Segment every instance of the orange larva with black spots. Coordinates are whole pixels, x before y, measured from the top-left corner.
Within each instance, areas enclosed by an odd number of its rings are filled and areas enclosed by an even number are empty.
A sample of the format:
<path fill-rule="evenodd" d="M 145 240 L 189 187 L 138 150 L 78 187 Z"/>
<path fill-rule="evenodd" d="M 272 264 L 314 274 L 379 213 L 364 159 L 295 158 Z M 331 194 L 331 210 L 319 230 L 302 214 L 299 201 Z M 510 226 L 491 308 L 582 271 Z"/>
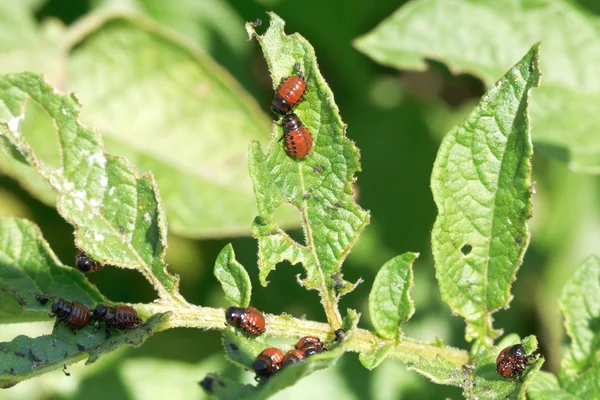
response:
<path fill-rule="evenodd" d="M 246 333 L 257 336 L 265 332 L 266 323 L 263 315 L 260 311 L 253 307 L 242 308 L 236 307 L 229 307 L 226 311 L 226 325 L 234 325 Z"/>
<path fill-rule="evenodd" d="M 253 364 L 253 369 L 256 373 L 256 377 L 255 379 L 259 380 L 262 378 L 268 378 L 277 372 L 281 369 L 284 357 L 282 351 L 276 348 L 267 348 L 260 353 Z"/>
<path fill-rule="evenodd" d="M 313 142 L 311 132 L 303 125 L 301 121 L 296 115 L 292 113 L 283 117 L 283 124 L 285 144 L 285 150 L 289 156 L 295 159 L 300 159 L 308 156 L 312 148 Z"/>
<path fill-rule="evenodd" d="M 301 73 L 300 76 L 290 76 L 283 79 L 282 80 L 277 90 L 272 106 L 272 110 L 276 113 L 284 115 L 293 110 L 293 107 L 303 100 L 306 89 L 306 82 L 303 75 Z"/>

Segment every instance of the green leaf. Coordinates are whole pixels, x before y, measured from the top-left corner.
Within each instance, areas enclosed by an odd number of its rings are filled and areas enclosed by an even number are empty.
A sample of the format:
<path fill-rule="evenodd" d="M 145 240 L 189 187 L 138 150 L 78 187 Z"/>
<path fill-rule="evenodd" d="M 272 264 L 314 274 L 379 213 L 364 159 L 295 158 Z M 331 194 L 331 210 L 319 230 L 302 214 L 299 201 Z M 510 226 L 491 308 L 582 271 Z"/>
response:
<path fill-rule="evenodd" d="M 369 296 L 369 312 L 373 326 L 379 335 L 388 339 L 397 339 L 401 337 L 402 333 L 400 329 L 400 324 L 409 320 L 414 313 L 414 303 L 410 298 L 409 294 L 413 281 L 412 263 L 418 258 L 418 253 L 405 253 L 390 260 L 381 268 L 376 277 Z"/>
<path fill-rule="evenodd" d="M 278 392 L 288 387 L 292 386 L 301 379 L 319 370 L 332 367 L 343 353 L 342 347 L 338 347 L 325 352 L 311 356 L 302 362 L 287 367 L 271 377 L 266 383 L 253 386 L 241 384 L 228 379 L 224 379 L 215 374 L 209 374 L 204 387 L 206 392 L 213 395 L 217 398 L 224 400 L 236 399 L 245 400 L 259 400 L 266 399 Z"/>
<path fill-rule="evenodd" d="M 9 387 L 19 382 L 81 360 L 88 356 L 87 364 L 94 362 L 102 355 L 125 345 L 139 347 L 153 332 L 163 319 L 164 314 L 157 314 L 148 319 L 145 324 L 137 328 L 126 330 L 119 334 L 115 334 L 107 340 L 103 331 L 95 332 L 91 326 L 85 327 L 75 335 L 67 328 L 62 325 L 56 328 L 52 335 L 31 338 L 21 335 L 10 342 L 0 343 L 0 350 L 4 356 L 0 362 L 0 387 Z"/>
<path fill-rule="evenodd" d="M 561 363 L 560 379 L 562 386 L 572 393 L 584 399 L 593 399 L 600 391 L 600 259 L 596 256 L 591 256 L 579 267 L 573 276 L 565 286 L 561 297 L 559 306 L 565 317 L 565 322 L 567 333 L 571 339 L 571 348 Z"/>
<path fill-rule="evenodd" d="M 252 142 L 249 155 L 250 173 L 253 181 L 259 213 L 253 224 L 253 234 L 259 241 L 259 258 L 260 280 L 263 285 L 267 284 L 267 276 L 279 262 L 286 260 L 293 264 L 301 263 L 306 271 L 306 277 L 299 282 L 308 289 L 318 290 L 330 324 L 336 328 L 340 325 L 341 318 L 337 309 L 339 297 L 354 289 L 355 285 L 342 279 L 341 264 L 369 220 L 369 214 L 358 206 L 353 199 L 352 185 L 355 173 L 360 170 L 358 152 L 354 144 L 345 137 L 345 127 L 341 120 L 330 89 L 319 72 L 313 48 L 301 35 L 295 34 L 289 36 L 284 34 L 284 20 L 270 12 L 271 24 L 263 35 L 258 35 L 251 23 L 245 24 L 249 35 L 254 35 L 261 46 L 275 87 L 281 79 L 294 73 L 294 65 L 298 63 L 306 78 L 307 88 L 304 100 L 295 108 L 295 112 L 312 134 L 314 147 L 306 159 L 298 160 L 290 158 L 285 152 L 280 139 L 283 132 L 280 126 L 273 124 L 272 138 L 265 155 L 257 142 Z M 306 243 L 297 243 L 275 223 L 274 211 L 284 203 L 290 204 L 300 212 Z"/>
<path fill-rule="evenodd" d="M 0 322 L 5 323 L 30 321 L 35 320 L 48 320 L 48 307 L 40 305 L 35 299 L 35 294 L 48 294 L 69 299 L 90 306 L 107 301 L 94 286 L 88 282 L 85 276 L 75 269 L 63 266 L 44 239 L 38 228 L 31 222 L 23 219 L 6 217 L 0 217 L 0 289 Z"/>
<path fill-rule="evenodd" d="M 26 70 L 34 72 L 46 72 L 50 78 L 57 77 L 61 66 L 62 56 L 61 41 L 63 28 L 59 28 L 56 22 L 47 24 L 40 30 L 34 14 L 26 2 L 5 0 L 0 2 L 0 58 L 2 62 L 0 66 L 0 74 Z"/>
<path fill-rule="evenodd" d="M 162 358 L 137 358 L 124 360 L 119 366 L 119 373 L 122 382 L 134 399 L 160 399 L 197 400 L 205 398 L 202 389 L 194 383 L 211 371 L 224 369 L 226 363 L 221 354 L 215 354 L 197 364 L 192 364 L 176 360 L 169 360 Z"/>
<path fill-rule="evenodd" d="M 223 330 L 223 346 L 226 352 L 228 359 L 237 365 L 243 368 L 251 368 L 256 358 L 265 348 L 270 347 L 266 341 L 265 335 L 261 335 L 256 337 L 251 337 L 232 326 L 231 326 Z"/>
<path fill-rule="evenodd" d="M 248 274 L 244 267 L 235 259 L 235 254 L 232 245 L 230 243 L 222 249 L 215 262 L 214 274 L 221 284 L 227 299 L 232 303 L 239 307 L 248 307 L 250 303 L 251 293 L 251 282 Z"/>
<path fill-rule="evenodd" d="M 464 398 L 469 399 L 525 399 L 525 390 L 536 375 L 544 362 L 542 357 L 526 368 L 522 377 L 523 383 L 518 379 L 510 380 L 501 378 L 496 371 L 496 359 L 498 352 L 503 349 L 499 347 L 495 353 L 488 348 L 475 356 L 471 365 L 465 365 L 460 369 L 439 355 L 432 359 L 419 356 L 419 361 L 408 368 L 418 372 L 438 384 L 462 387 Z M 527 354 L 531 354 L 537 347 L 537 341 L 535 337 L 531 336 L 522 341 Z"/>
<path fill-rule="evenodd" d="M 441 144 L 432 173 L 432 190 L 439 212 L 432 233 L 432 247 L 436 265 L 436 274 L 443 300 L 450 305 L 455 313 L 464 317 L 467 323 L 466 339 L 494 339 L 498 333 L 492 329 L 492 313 L 501 308 L 507 307 L 511 299 L 510 288 L 528 243 L 529 234 L 526 222 L 531 214 L 531 161 L 532 151 L 527 113 L 530 89 L 538 85 L 540 77 L 538 62 L 540 44 L 536 44 L 482 99 L 477 107 L 464 122 L 448 133 Z"/>
<path fill-rule="evenodd" d="M 544 400 L 548 399 L 559 400 L 576 400 L 581 398 L 569 393 L 560 386 L 557 378 L 554 374 L 542 371 L 539 371 L 527 388 L 527 395 L 530 400 Z"/>
<path fill-rule="evenodd" d="M 193 39 L 199 47 L 210 53 L 222 53 L 229 51 L 237 53 L 248 53 L 250 49 L 246 42 L 243 32 L 239 29 L 243 22 L 232 5 L 221 0 L 204 0 L 200 2 L 193 0 L 176 0 L 166 3 L 161 0 L 138 0 L 137 2 L 142 10 L 158 22 L 182 33 L 185 37 Z M 118 3 L 123 3 L 119 0 Z"/>
<path fill-rule="evenodd" d="M 432 59 L 445 63 L 455 74 L 469 73 L 479 77 L 489 86 L 534 43 L 541 41 L 545 44 L 541 65 L 544 75 L 544 83 L 534 96 L 531 113 L 534 143 L 540 153 L 568 162 L 570 167 L 578 171 L 600 173 L 600 144 L 599 135 L 600 117 L 596 111 L 600 105 L 600 80 L 596 69 L 592 67 L 600 57 L 600 18 L 585 11 L 574 1 L 532 0 L 528 1 L 498 0 L 471 1 L 467 0 L 422 0 L 408 2 L 371 32 L 355 41 L 355 47 L 382 64 L 402 69 L 426 69 L 426 59 Z M 569 27 L 568 34 L 556 27 Z"/>
<path fill-rule="evenodd" d="M 387 343 L 382 345 L 378 347 L 371 353 L 363 353 L 365 352 L 359 354 L 359 359 L 362 365 L 369 370 L 372 370 L 385 360 L 388 355 L 393 349 L 395 345 Z"/>
<path fill-rule="evenodd" d="M 103 263 L 139 270 L 152 283 L 162 299 L 182 301 L 177 290 L 177 279 L 167 273 L 164 261 L 166 242 L 166 222 L 155 181 L 150 174 L 138 177 L 136 170 L 126 159 L 105 154 L 98 134 L 78 122 L 79 104 L 73 95 L 61 95 L 38 75 L 27 73 L 0 76 L 0 99 L 4 103 L 0 110 L 0 133 L 50 185 L 58 194 L 57 208 L 60 214 L 75 227 L 75 244 L 93 258 Z M 23 118 L 24 105 L 32 101 L 45 111 L 57 127 L 61 157 L 60 166 L 54 166 L 38 158 L 18 129 L 18 121 Z"/>
<path fill-rule="evenodd" d="M 78 30 L 71 33 L 79 39 L 69 58 L 69 88 L 75 91 L 86 107 L 82 112 L 82 119 L 92 125 L 101 127 L 107 151 L 127 157 L 140 171 L 152 171 L 160 188 L 170 229 L 178 234 L 194 237 L 232 236 L 249 233 L 249 223 L 256 214 L 251 185 L 247 170 L 247 147 L 249 139 L 265 141 L 270 122 L 256 103 L 228 73 L 197 48 L 189 46 L 150 21 L 140 17 L 107 16 L 100 18 L 94 16 L 82 21 Z M 288 214 L 283 221 L 288 225 L 292 224 Z M 98 78 L 110 76 L 110 80 Z"/>

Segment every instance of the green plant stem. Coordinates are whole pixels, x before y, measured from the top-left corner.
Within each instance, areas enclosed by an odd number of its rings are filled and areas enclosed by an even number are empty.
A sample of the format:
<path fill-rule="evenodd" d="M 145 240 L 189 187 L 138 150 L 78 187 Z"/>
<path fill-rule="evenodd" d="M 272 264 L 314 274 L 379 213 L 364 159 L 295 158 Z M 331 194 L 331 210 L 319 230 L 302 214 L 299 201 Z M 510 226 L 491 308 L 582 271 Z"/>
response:
<path fill-rule="evenodd" d="M 423 342 L 409 338 L 403 338 L 397 341 L 386 340 L 365 329 L 357 329 L 344 343 L 344 347 L 347 351 L 358 352 L 371 352 L 384 345 L 390 344 L 394 346 L 389 356 L 405 362 L 417 362 L 420 355 L 430 360 L 438 355 L 460 368 L 470 362 L 468 352 L 448 346 L 440 346 Z M 141 315 L 147 317 L 154 314 L 168 312 L 170 313 L 157 331 L 161 331 L 177 327 L 185 327 L 203 329 L 214 329 L 221 330 L 225 328 L 225 310 L 220 308 L 201 307 L 190 305 L 179 308 L 174 308 L 170 305 L 160 303 L 136 304 L 136 308 Z M 267 326 L 266 334 L 270 337 L 296 338 L 310 335 L 319 337 L 328 342 L 332 341 L 335 336 L 329 324 L 295 318 L 287 315 L 274 315 L 266 314 L 265 318 Z"/>

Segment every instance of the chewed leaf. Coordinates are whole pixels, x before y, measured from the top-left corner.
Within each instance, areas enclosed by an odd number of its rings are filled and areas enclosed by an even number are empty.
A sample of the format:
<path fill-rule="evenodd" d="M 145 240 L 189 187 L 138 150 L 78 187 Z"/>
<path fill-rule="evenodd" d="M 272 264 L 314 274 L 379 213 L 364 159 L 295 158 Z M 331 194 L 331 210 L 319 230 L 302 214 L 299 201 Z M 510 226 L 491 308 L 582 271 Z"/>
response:
<path fill-rule="evenodd" d="M 92 130 L 81 125 L 78 120 L 79 105 L 74 95 L 61 95 L 39 76 L 31 73 L 22 73 L 0 77 L 0 100 L 4 106 L 0 110 L 0 134 L 40 174 L 56 192 L 58 197 L 57 208 L 59 213 L 76 228 L 76 244 L 91 257 L 103 263 L 139 270 L 155 287 L 161 298 L 173 300 L 180 297 L 177 291 L 177 279 L 167 272 L 164 261 L 166 242 L 166 223 L 155 182 L 151 175 L 138 177 L 135 168 L 125 159 L 104 154 L 100 136 Z M 29 102 L 34 102 L 46 112 L 56 126 L 61 157 L 59 167 L 55 167 L 37 157 L 27 142 L 19 133 L 17 120 L 22 119 L 25 106 Z"/>
<path fill-rule="evenodd" d="M 571 339 L 571 348 L 561 363 L 560 379 L 561 383 L 569 392 L 582 398 L 593 398 L 600 390 L 600 362 L 599 357 L 600 349 L 600 260 L 596 255 L 585 260 L 565 286 L 560 301 L 560 308 L 565 316 L 567 332 Z"/>
<path fill-rule="evenodd" d="M 92 327 L 85 327 L 75 335 L 69 330 L 61 326 L 56 329 L 53 335 L 31 338 L 20 335 L 10 342 L 0 343 L 0 349 L 4 355 L 0 361 L 0 387 L 9 387 L 19 382 L 81 360 L 88 357 L 88 363 L 95 362 L 101 355 L 125 345 L 137 347 L 143 343 L 153 333 L 153 329 L 161 322 L 164 314 L 158 314 L 149 318 L 144 325 L 115 334 L 107 340 L 103 331 L 95 332 Z"/>
<path fill-rule="evenodd" d="M 138 14 L 130 15 L 104 13 L 91 15 L 80 22 L 76 44 L 69 53 L 68 88 L 75 91 L 85 106 L 80 115 L 84 123 L 102 128 L 104 143 L 108 152 L 125 156 L 140 171 L 151 171 L 159 187 L 171 231 L 189 237 L 217 237 L 247 235 L 256 210 L 247 168 L 247 144 L 251 139 L 266 143 L 270 120 L 252 97 L 228 73 L 197 47 L 189 45 L 189 38 L 180 38 Z M 180 6 L 159 7 L 161 16 L 169 19 L 166 14 L 185 12 L 185 6 L 211 8 L 211 13 L 219 8 L 218 2 L 186 2 Z M 226 16 L 211 16 L 209 12 L 200 12 L 203 18 L 209 19 L 219 26 L 236 24 Z M 218 42 L 206 46 L 221 50 L 224 43 Z M 288 212 L 284 222 L 289 226 L 293 215 Z M 151 8 L 137 2 L 146 13 Z M 194 33 L 203 28 L 195 23 Z M 250 50 L 250 46 L 243 44 L 243 49 Z"/>
<path fill-rule="evenodd" d="M 246 307 L 250 304 L 251 292 L 251 282 L 248 274 L 245 268 L 235 259 L 235 254 L 232 245 L 229 244 L 222 249 L 215 262 L 214 274 L 220 282 L 225 293 L 226 298 L 232 303 L 239 307 Z"/>
<path fill-rule="evenodd" d="M 287 155 L 280 139 L 284 133 L 278 124 L 273 125 L 272 139 L 264 155 L 258 143 L 253 142 L 250 147 L 250 172 L 253 180 L 259 213 L 254 222 L 253 233 L 259 242 L 259 264 L 261 281 L 264 285 L 268 274 L 280 262 L 286 260 L 304 265 L 307 277 L 300 282 L 307 288 L 318 290 L 330 323 L 335 326 L 340 325 L 340 316 L 336 305 L 340 296 L 352 290 L 354 285 L 344 280 L 342 275 L 341 264 L 369 220 L 369 214 L 360 208 L 353 199 L 352 185 L 355 173 L 360 170 L 358 151 L 352 142 L 345 137 L 345 127 L 341 120 L 330 89 L 319 72 L 313 48 L 300 34 L 284 35 L 284 20 L 270 12 L 271 23 L 264 35 L 257 35 L 252 24 L 245 25 L 249 34 L 255 36 L 261 46 L 272 77 L 274 87 L 278 86 L 282 78 L 296 74 L 296 63 L 305 76 L 307 88 L 304 98 L 293 110 L 313 136 L 313 148 L 305 159 L 293 159 Z M 275 222 L 274 211 L 283 203 L 290 204 L 299 210 L 306 241 L 299 244 L 286 234 Z"/>
<path fill-rule="evenodd" d="M 17 218 L 4 217 L 0 219 L 0 285 L 1 289 L 0 298 L 4 295 L 5 301 L 0 301 L 0 322 L 19 322 L 35 320 L 48 320 L 48 308 L 41 305 L 35 298 L 35 294 L 46 294 L 65 298 L 91 306 L 106 300 L 93 285 L 89 283 L 83 274 L 73 268 L 63 266 L 44 239 L 37 226 L 27 220 Z"/>
<path fill-rule="evenodd" d="M 412 286 L 413 277 L 412 264 L 419 255 L 414 253 L 406 253 L 390 260 L 381 268 L 376 277 L 369 298 L 369 312 L 373 326 L 379 335 L 388 339 L 393 339 L 401 337 L 400 324 L 408 320 L 414 312 L 414 303 L 410 298 L 409 293 Z"/>
<path fill-rule="evenodd" d="M 359 359 L 362 365 L 369 370 L 371 370 L 378 366 L 388 355 L 393 348 L 393 344 L 389 343 L 381 346 L 377 348 L 373 352 L 369 353 L 359 353 Z"/>
<path fill-rule="evenodd" d="M 446 135 L 440 147 L 433 169 L 431 182 L 433 195 L 439 211 L 432 233 L 432 247 L 442 299 L 459 315 L 466 319 L 468 340 L 479 338 L 490 340 L 498 335 L 492 327 L 492 313 L 508 305 L 511 298 L 510 288 L 529 241 L 527 221 L 531 214 L 531 165 L 532 147 L 530 138 L 528 112 L 530 90 L 539 84 L 539 44 L 536 44 L 482 99 L 477 107 L 465 121 Z"/>

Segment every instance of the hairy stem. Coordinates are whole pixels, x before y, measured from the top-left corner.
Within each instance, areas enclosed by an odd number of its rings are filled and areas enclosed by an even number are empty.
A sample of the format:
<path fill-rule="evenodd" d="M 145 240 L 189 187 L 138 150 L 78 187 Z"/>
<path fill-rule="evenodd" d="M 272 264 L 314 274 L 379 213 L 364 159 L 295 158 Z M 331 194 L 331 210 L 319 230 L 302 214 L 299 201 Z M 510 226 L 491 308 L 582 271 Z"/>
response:
<path fill-rule="evenodd" d="M 460 368 L 470 362 L 468 352 L 448 346 L 439 346 L 408 338 L 403 338 L 397 342 L 383 339 L 366 329 L 357 329 L 351 337 L 343 343 L 346 351 L 359 352 L 371 352 L 385 344 L 394 344 L 393 350 L 389 353 L 389 357 L 401 360 L 405 362 L 418 362 L 418 355 L 432 360 L 437 354 Z M 179 308 L 174 308 L 170 305 L 158 303 L 150 304 L 136 304 L 136 308 L 142 315 L 147 316 L 157 313 L 171 312 L 157 331 L 161 331 L 177 327 L 183 327 L 220 330 L 225 328 L 225 310 L 218 308 L 201 307 L 190 305 Z M 285 315 L 275 315 L 265 314 L 267 326 L 266 334 L 270 337 L 296 338 L 309 335 L 320 337 L 327 342 L 333 340 L 335 336 L 329 324 L 300 319 Z"/>

